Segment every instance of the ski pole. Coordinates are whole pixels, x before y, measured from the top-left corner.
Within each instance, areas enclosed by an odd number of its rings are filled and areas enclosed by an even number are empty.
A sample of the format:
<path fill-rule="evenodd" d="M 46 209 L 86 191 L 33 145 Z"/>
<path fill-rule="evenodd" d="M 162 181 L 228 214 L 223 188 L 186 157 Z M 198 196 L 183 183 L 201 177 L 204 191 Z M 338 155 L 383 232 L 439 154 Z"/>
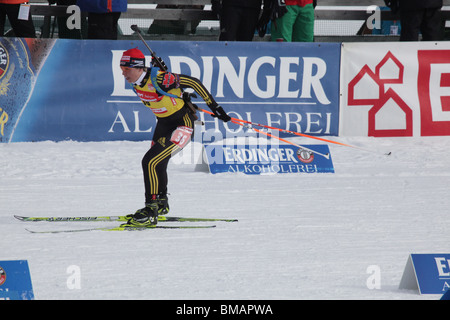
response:
<path fill-rule="evenodd" d="M 279 128 L 261 124 L 250 121 L 244 120 L 243 119 L 231 118 L 236 124 L 235 120 L 236 121 L 247 124 L 248 126 L 243 126 L 247 128 L 252 128 L 251 126 L 255 126 L 262 127 L 268 129 L 277 130 L 281 132 L 295 135 L 299 136 L 313 139 L 342 146 L 349 147 L 357 149 L 368 152 L 377 153 L 378 155 L 378 152 L 374 152 L 374 151 L 359 147 L 343 143 L 327 139 L 309 135 L 284 129 Z M 198 110 L 204 112 L 212 114 L 208 111 L 200 108 L 198 108 Z M 391 155 L 391 152 L 386 152 L 388 153 L 382 153 L 387 156 Z"/>
<path fill-rule="evenodd" d="M 347 144 L 340 142 L 335 141 L 314 136 L 309 135 L 284 129 L 269 126 L 252 122 L 240 119 L 234 118 L 232 118 L 232 120 L 239 121 L 243 123 L 250 125 L 249 126 L 244 126 L 248 128 L 253 128 L 250 126 L 257 126 L 264 127 L 264 128 L 277 130 L 281 132 L 295 135 L 308 138 L 315 139 L 321 141 L 338 145 L 357 149 L 367 152 L 371 152 L 373 153 L 380 154 L 379 153 L 372 150 Z M 386 156 L 391 156 L 391 152 L 387 152 L 382 154 Z"/>
<path fill-rule="evenodd" d="M 318 137 L 287 130 L 279 128 L 261 124 L 241 119 L 234 118 L 230 118 L 235 121 L 244 123 L 249 125 L 261 127 L 269 129 L 277 130 L 281 132 L 286 133 L 292 134 L 300 136 L 314 139 L 319 140 L 325 142 L 332 143 L 340 145 L 349 147 L 353 147 L 353 146 L 338 142 Z M 199 108 L 198 109 L 198 110 L 206 113 L 212 114 L 212 113 L 206 110 Z M 252 128 L 249 126 L 247 126 L 247 128 Z"/>
<path fill-rule="evenodd" d="M 250 128 L 253 130 L 259 133 L 263 134 L 272 138 L 274 138 L 299 148 L 300 149 L 319 155 L 327 159 L 331 158 L 330 157 L 329 153 L 325 154 L 319 152 L 308 148 L 297 144 L 290 141 L 271 134 L 267 132 L 265 132 L 255 128 Z M 236 121 L 232 118 L 231 122 L 242 126 L 245 127 L 245 125 L 241 123 Z"/>

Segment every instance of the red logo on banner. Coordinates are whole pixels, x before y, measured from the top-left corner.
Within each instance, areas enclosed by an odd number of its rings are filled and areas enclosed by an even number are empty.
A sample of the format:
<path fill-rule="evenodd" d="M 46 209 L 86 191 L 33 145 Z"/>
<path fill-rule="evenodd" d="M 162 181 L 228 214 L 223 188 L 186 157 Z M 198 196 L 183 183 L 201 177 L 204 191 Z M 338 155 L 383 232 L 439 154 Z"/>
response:
<path fill-rule="evenodd" d="M 419 66 L 418 79 L 418 90 L 421 115 L 421 136 L 437 136 L 450 135 L 450 50 L 418 50 L 418 57 Z"/>
<path fill-rule="evenodd" d="M 372 71 L 369 66 L 365 65 L 357 75 L 349 82 L 348 89 L 348 106 L 365 106 L 370 105 L 374 106 L 368 111 L 368 136 L 378 137 L 412 136 L 413 132 L 413 115 L 412 110 L 393 89 L 385 90 L 385 84 L 399 84 L 403 83 L 404 65 L 389 51 L 375 68 L 375 72 Z M 377 116 L 382 109 L 388 105 L 392 105 L 391 100 L 404 114 L 404 126 L 397 129 L 377 129 Z M 356 94 L 358 86 L 363 78 L 369 78 L 365 80 L 373 83 L 369 86 L 375 88 L 375 92 L 365 92 L 361 98 Z M 387 77 L 383 76 L 383 71 L 389 63 L 391 70 L 393 63 L 396 71 L 395 76 Z M 386 74 L 393 74 L 391 72 Z"/>
<path fill-rule="evenodd" d="M 374 107 L 369 110 L 369 121 L 368 130 L 370 136 L 379 137 L 409 136 L 413 136 L 413 112 L 403 100 L 396 94 L 394 90 L 388 89 L 381 99 L 377 101 L 374 105 Z M 403 129 L 376 129 L 376 125 L 375 121 L 377 113 L 384 107 L 385 107 L 390 99 L 405 113 L 405 119 L 406 127 Z"/>
<path fill-rule="evenodd" d="M 297 153 L 296 153 L 299 160 L 304 163 L 309 163 L 313 162 L 314 158 L 314 153 L 311 152 L 300 148 L 300 149 L 297 150 Z"/>

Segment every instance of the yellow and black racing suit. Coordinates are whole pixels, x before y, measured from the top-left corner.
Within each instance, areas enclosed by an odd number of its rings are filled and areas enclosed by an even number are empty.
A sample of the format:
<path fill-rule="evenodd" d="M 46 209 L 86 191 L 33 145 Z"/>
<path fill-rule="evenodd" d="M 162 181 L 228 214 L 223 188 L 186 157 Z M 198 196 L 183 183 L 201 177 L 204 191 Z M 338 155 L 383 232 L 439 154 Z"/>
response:
<path fill-rule="evenodd" d="M 153 135 L 151 148 L 147 152 L 142 160 L 142 166 L 144 175 L 145 193 L 146 204 L 148 203 L 158 195 L 166 195 L 168 182 L 167 171 L 167 167 L 169 160 L 174 152 L 183 148 L 193 138 L 194 122 L 195 117 L 185 104 L 185 102 L 182 98 L 182 89 L 187 88 L 191 88 L 206 102 L 209 107 L 213 109 L 218 106 L 216 102 L 209 92 L 199 80 L 190 76 L 159 71 L 156 77 L 152 80 L 151 72 L 149 68 L 140 84 L 134 84 L 133 88 L 144 104 L 151 109 L 157 118 L 157 124 Z"/>

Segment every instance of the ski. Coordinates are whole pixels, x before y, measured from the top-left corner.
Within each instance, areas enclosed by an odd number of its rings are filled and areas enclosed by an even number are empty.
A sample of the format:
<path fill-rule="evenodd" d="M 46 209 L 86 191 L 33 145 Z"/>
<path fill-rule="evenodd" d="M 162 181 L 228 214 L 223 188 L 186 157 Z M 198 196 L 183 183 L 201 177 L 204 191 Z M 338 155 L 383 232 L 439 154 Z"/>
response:
<path fill-rule="evenodd" d="M 41 221 L 52 222 L 83 222 L 106 221 L 128 221 L 127 216 L 91 216 L 57 217 L 31 217 L 14 215 L 15 218 L 22 221 L 31 222 Z M 237 219 L 206 218 L 196 218 L 178 217 L 166 216 L 162 215 L 158 217 L 158 222 L 237 222 Z"/>
<path fill-rule="evenodd" d="M 55 230 L 35 231 L 36 230 L 25 229 L 29 232 L 34 234 L 63 233 L 89 232 L 90 231 L 141 231 L 153 229 L 204 229 L 217 227 L 215 225 L 199 226 L 167 226 L 153 225 L 155 226 L 143 227 L 120 227 L 122 226 L 109 228 L 107 227 L 95 228 L 75 229 Z"/>
<path fill-rule="evenodd" d="M 27 222 L 36 222 L 40 221 L 53 222 L 83 222 L 104 221 L 128 221 L 124 216 L 95 216 L 77 217 L 79 216 L 71 217 L 32 217 L 13 215 L 16 219 Z"/>

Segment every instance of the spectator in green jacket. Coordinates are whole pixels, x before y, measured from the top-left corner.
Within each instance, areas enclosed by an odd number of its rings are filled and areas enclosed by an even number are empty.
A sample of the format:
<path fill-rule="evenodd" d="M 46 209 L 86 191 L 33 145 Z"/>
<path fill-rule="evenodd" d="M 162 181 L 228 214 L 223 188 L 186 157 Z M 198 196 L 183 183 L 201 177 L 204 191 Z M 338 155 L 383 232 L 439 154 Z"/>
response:
<path fill-rule="evenodd" d="M 272 21 L 271 34 L 271 39 L 274 41 L 299 42 L 314 42 L 314 9 L 316 4 L 316 0 L 272 0 L 276 2 L 275 6 L 278 6 L 278 18 Z M 282 8 L 284 3 L 286 9 Z"/>

